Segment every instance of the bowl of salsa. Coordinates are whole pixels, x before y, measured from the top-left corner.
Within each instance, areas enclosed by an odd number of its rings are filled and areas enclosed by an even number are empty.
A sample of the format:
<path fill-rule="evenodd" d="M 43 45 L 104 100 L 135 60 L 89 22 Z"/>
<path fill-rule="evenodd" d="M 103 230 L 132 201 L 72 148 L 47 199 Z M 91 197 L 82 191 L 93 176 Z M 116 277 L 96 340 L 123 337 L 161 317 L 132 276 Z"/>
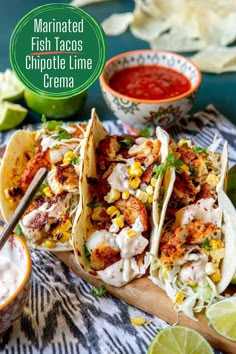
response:
<path fill-rule="evenodd" d="M 190 60 L 183 56 L 172 52 L 157 50 L 136 50 L 120 54 L 108 60 L 100 77 L 100 85 L 104 99 L 108 106 L 117 118 L 121 120 L 124 124 L 132 133 L 148 127 L 152 127 L 161 126 L 165 128 L 175 123 L 182 117 L 189 112 L 193 105 L 197 91 L 201 83 L 201 74 L 199 70 Z"/>

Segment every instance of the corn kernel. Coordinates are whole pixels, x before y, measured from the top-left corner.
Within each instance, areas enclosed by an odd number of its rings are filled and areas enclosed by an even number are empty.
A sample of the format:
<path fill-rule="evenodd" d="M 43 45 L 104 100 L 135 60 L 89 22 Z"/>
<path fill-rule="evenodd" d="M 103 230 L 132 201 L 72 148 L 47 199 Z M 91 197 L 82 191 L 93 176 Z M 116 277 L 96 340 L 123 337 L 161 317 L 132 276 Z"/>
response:
<path fill-rule="evenodd" d="M 217 283 L 221 280 L 221 276 L 220 271 L 219 269 L 216 269 L 215 273 L 214 273 L 211 275 L 210 276 L 211 280 L 215 283 Z"/>
<path fill-rule="evenodd" d="M 209 243 L 212 248 L 212 250 L 223 248 L 224 248 L 224 242 L 221 240 L 217 240 L 213 239 L 209 241 Z"/>
<path fill-rule="evenodd" d="M 118 217 L 116 218 L 115 218 L 112 220 L 113 224 L 117 225 L 120 229 L 121 228 L 124 226 L 124 222 L 123 218 Z"/>
<path fill-rule="evenodd" d="M 216 186 L 219 182 L 219 180 L 218 176 L 217 176 L 213 174 L 209 174 L 206 179 L 206 183 L 210 184 L 212 186 Z"/>
<path fill-rule="evenodd" d="M 94 208 L 92 213 L 91 218 L 94 221 L 100 221 L 104 219 L 101 215 L 100 215 L 103 208 L 99 206 L 99 207 Z"/>
<path fill-rule="evenodd" d="M 71 151 L 66 152 L 63 159 L 63 164 L 66 164 L 71 163 L 71 158 L 76 157 L 73 151 L 69 150 Z"/>
<path fill-rule="evenodd" d="M 67 218 L 67 220 L 58 225 L 52 232 L 52 235 L 57 237 L 56 235 L 60 234 L 58 233 L 63 233 L 69 230 L 72 226 L 71 222 Z"/>
<path fill-rule="evenodd" d="M 115 206 L 111 206 L 107 208 L 106 213 L 111 216 L 114 212 L 118 210 Z"/>
<path fill-rule="evenodd" d="M 141 167 L 141 164 L 138 162 L 133 162 L 129 168 L 128 169 L 128 174 L 133 177 L 138 176 L 136 177 L 141 177 L 143 173 L 143 171 Z"/>
<path fill-rule="evenodd" d="M 148 198 L 147 202 L 150 204 L 153 202 L 153 195 L 149 195 Z"/>
<path fill-rule="evenodd" d="M 130 238 L 136 237 L 138 233 L 136 232 L 138 231 L 132 230 L 127 230 L 126 233 L 126 235 Z"/>
<path fill-rule="evenodd" d="M 137 177 L 132 178 L 129 182 L 129 186 L 133 189 L 137 189 L 141 181 L 139 177 L 135 176 Z"/>
<path fill-rule="evenodd" d="M 122 199 L 126 200 L 127 199 L 128 199 L 130 194 L 128 190 L 126 190 L 122 192 Z"/>
<path fill-rule="evenodd" d="M 152 187 L 155 187 L 157 179 L 156 181 L 156 178 L 152 177 L 151 180 L 150 184 L 151 184 Z"/>
<path fill-rule="evenodd" d="M 43 189 L 43 193 L 44 193 L 46 197 L 51 198 L 53 195 L 51 190 L 49 186 L 48 186 Z"/>
<path fill-rule="evenodd" d="M 144 325 L 147 321 L 143 317 L 139 316 L 137 316 L 132 318 L 131 317 L 131 322 L 133 325 L 140 326 Z"/>
<path fill-rule="evenodd" d="M 135 169 L 129 168 L 128 171 L 129 176 L 133 177 L 138 176 L 136 177 L 141 177 L 143 173 L 143 170 L 141 168 L 137 169 Z"/>
<path fill-rule="evenodd" d="M 52 240 L 46 240 L 43 242 L 43 246 L 46 248 L 47 248 L 51 249 L 56 247 L 56 242 Z"/>
<path fill-rule="evenodd" d="M 108 202 L 108 203 L 112 203 L 118 200 L 119 199 L 121 194 L 117 189 L 113 188 L 112 188 L 108 194 L 104 197 L 104 200 Z"/>
<path fill-rule="evenodd" d="M 183 164 L 181 167 L 182 170 L 186 172 L 189 172 L 189 166 L 187 164 Z"/>
<path fill-rule="evenodd" d="M 184 298 L 184 294 L 180 292 L 178 292 L 175 297 L 175 303 L 177 304 L 181 304 L 183 302 Z"/>
<path fill-rule="evenodd" d="M 142 203 L 146 203 L 148 199 L 148 194 L 145 192 L 143 192 L 139 189 L 138 189 L 135 194 L 136 198 L 138 198 Z"/>
<path fill-rule="evenodd" d="M 149 185 L 146 189 L 146 193 L 149 193 L 147 194 L 152 195 L 154 191 L 153 186 Z"/>
<path fill-rule="evenodd" d="M 66 231 L 66 232 L 61 233 L 57 233 L 56 236 L 57 240 L 62 243 L 63 243 L 69 240 L 71 233 Z"/>
<path fill-rule="evenodd" d="M 134 169 L 142 168 L 141 167 L 141 166 L 140 162 L 136 161 L 132 163 L 131 167 Z"/>
<path fill-rule="evenodd" d="M 117 218 L 120 216 L 120 212 L 118 209 L 112 213 L 111 217 L 112 219 Z"/>

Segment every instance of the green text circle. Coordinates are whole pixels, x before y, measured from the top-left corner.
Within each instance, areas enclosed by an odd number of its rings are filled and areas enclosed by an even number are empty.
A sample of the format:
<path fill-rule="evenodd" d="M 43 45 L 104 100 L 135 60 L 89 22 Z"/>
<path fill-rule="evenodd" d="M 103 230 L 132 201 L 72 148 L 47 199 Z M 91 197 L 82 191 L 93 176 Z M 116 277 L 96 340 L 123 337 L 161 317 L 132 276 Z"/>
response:
<path fill-rule="evenodd" d="M 101 27 L 92 16 L 83 10 L 67 4 L 49 4 L 38 7 L 30 12 L 21 19 L 17 25 L 11 37 L 10 46 L 10 58 L 12 67 L 18 77 L 27 88 L 36 93 L 42 95 L 57 98 L 64 98 L 79 94 L 87 89 L 99 76 L 104 66 L 106 53 L 105 36 Z"/>

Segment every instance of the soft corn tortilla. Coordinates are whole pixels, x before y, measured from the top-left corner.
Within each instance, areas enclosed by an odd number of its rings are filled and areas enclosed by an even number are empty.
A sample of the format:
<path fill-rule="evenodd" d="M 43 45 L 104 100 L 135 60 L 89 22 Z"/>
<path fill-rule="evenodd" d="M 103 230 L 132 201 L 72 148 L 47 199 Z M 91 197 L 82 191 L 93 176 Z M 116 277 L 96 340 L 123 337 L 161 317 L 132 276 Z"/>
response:
<path fill-rule="evenodd" d="M 221 227 L 224 235 L 225 249 L 225 254 L 221 266 L 221 271 L 222 277 L 220 281 L 216 286 L 217 292 L 220 294 L 228 287 L 236 271 L 236 258 L 234 255 L 236 248 L 236 239 L 235 235 L 236 225 L 236 212 L 234 207 L 225 192 L 227 180 L 228 160 L 228 146 L 226 141 L 223 148 L 220 162 L 221 170 L 220 179 L 216 187 L 218 198 L 219 211 L 218 220 L 218 226 Z M 153 244 L 152 253 L 153 257 L 150 269 L 150 279 L 157 284 L 158 275 L 158 271 L 153 267 L 158 256 L 159 247 L 167 208 L 173 189 L 175 181 L 175 169 L 169 169 L 163 178 L 164 198 L 161 212 L 159 212 L 160 209 L 157 202 L 154 219 L 156 218 L 158 226 L 157 225 L 155 243 Z M 207 149 L 213 151 L 214 151 L 218 144 L 215 140 L 212 145 Z M 210 220 L 205 220 L 206 222 Z"/>

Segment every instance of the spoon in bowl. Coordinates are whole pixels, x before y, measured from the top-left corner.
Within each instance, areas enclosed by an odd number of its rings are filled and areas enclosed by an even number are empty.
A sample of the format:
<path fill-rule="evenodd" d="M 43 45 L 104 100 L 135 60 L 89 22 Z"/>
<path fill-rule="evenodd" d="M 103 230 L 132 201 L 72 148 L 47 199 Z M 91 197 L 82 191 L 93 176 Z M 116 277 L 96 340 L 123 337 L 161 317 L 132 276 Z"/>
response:
<path fill-rule="evenodd" d="M 0 252 L 3 247 L 5 243 L 12 233 L 19 221 L 22 216 L 31 202 L 37 191 L 40 186 L 45 178 L 48 172 L 49 171 L 45 168 L 40 168 L 39 170 L 34 177 L 28 188 L 26 192 L 16 209 L 14 213 L 10 222 L 8 223 L 0 236 Z"/>

